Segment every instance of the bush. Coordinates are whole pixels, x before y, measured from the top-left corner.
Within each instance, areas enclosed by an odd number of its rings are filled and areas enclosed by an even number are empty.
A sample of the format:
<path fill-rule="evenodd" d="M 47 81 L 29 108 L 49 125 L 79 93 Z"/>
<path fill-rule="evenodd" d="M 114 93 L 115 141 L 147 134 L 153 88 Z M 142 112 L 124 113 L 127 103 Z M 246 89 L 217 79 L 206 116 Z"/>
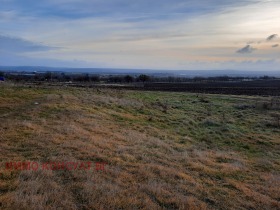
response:
<path fill-rule="evenodd" d="M 273 125 L 277 127 L 280 127 L 280 114 L 278 113 L 273 113 L 274 114 L 271 114 L 272 119 L 273 117 Z"/>
<path fill-rule="evenodd" d="M 262 109 L 265 110 L 280 109 L 280 98 L 278 97 L 273 97 L 269 100 L 271 101 L 268 101 L 256 102 L 256 108 Z"/>
<path fill-rule="evenodd" d="M 211 119 L 207 119 L 203 121 L 203 125 L 212 127 L 213 126 L 220 126 L 218 125 L 220 124 L 215 121 Z"/>
<path fill-rule="evenodd" d="M 274 109 L 280 109 L 280 98 L 278 97 L 272 97 L 270 103 L 271 108 Z"/>
<path fill-rule="evenodd" d="M 234 108 L 241 110 L 244 110 L 254 108 L 255 106 L 247 104 L 238 104 L 234 105 Z"/>

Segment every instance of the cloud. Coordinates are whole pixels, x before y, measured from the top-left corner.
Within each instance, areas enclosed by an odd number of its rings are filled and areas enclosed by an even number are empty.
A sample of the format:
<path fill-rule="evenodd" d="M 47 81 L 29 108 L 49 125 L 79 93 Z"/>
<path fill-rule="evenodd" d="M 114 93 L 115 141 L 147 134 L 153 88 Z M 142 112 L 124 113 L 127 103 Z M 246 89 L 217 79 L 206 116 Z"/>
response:
<path fill-rule="evenodd" d="M 54 47 L 46 46 L 46 45 L 25 40 L 20 38 L 1 35 L 0 36 L 0 51 L 5 52 L 11 52 L 20 53 L 27 52 L 46 51 L 50 51 L 48 50 L 57 49 Z"/>
<path fill-rule="evenodd" d="M 127 0 L 115 0 L 111 1 L 99 0 L 57 0 L 40 1 L 32 0 L 7 0 L 5 1 L 1 0 L 1 7 L 7 10 L 12 9 L 16 9 L 22 14 L 32 14 L 36 16 L 52 16 L 70 18 L 95 17 L 100 16 L 114 16 L 147 14 L 156 15 L 180 13 L 188 15 L 199 14 L 205 14 L 211 12 L 220 11 L 226 8 L 231 8 L 234 6 L 244 6 L 260 2 L 262 0 L 238 0 L 234 1 L 230 0 L 204 0 L 200 1 L 194 0 L 156 0 L 152 1 L 148 0 L 135 1 Z"/>
<path fill-rule="evenodd" d="M 247 53 L 251 53 L 255 50 L 257 49 L 250 46 L 252 45 L 246 45 L 246 46 L 236 51 L 238 53 L 244 54 Z"/>
<path fill-rule="evenodd" d="M 9 20 L 13 19 L 16 15 L 15 11 L 0 11 L 0 17 L 2 21 L 3 19 L 6 20 L 8 19 Z"/>
<path fill-rule="evenodd" d="M 35 58 L 23 55 L 19 55 L 14 53 L 4 52 L 0 52 L 0 66 L 41 66 L 62 67 L 91 67 L 91 65 L 84 61 L 76 60 L 65 60 L 57 59 L 39 58 Z M 98 63 L 94 63 L 96 64 L 94 65 L 98 67 Z"/>
<path fill-rule="evenodd" d="M 278 36 L 277 34 L 273 34 L 269 36 L 269 38 L 268 36 L 266 40 L 269 41 L 276 39 Z"/>
<path fill-rule="evenodd" d="M 275 44 L 270 47 L 275 48 L 279 46 L 279 44 Z"/>
<path fill-rule="evenodd" d="M 187 0 L 157 0 L 153 1 L 145 0 L 140 1 L 120 0 L 109 1 L 99 0 L 50 0 L 46 1 L 24 0 L 1 0 L 0 17 L 0 37 L 2 32 L 6 34 L 15 35 L 22 38 L 17 38 L 4 48 L 0 41 L 0 54 L 5 55 L 11 52 L 10 60 L 0 56 L 0 62 L 24 65 L 32 64 L 37 65 L 60 65 L 51 59 L 69 61 L 77 59 L 88 62 L 88 64 L 79 64 L 96 67 L 96 61 L 101 62 L 100 66 L 107 67 L 133 68 L 137 67 L 146 68 L 162 68 L 167 69 L 186 68 L 205 69 L 217 67 L 215 62 L 225 61 L 221 69 L 240 67 L 247 64 L 240 63 L 240 66 L 231 65 L 227 60 L 234 60 L 241 61 L 249 57 L 253 60 L 260 59 L 279 59 L 277 48 L 271 48 L 271 45 L 279 43 L 274 41 L 266 42 L 266 35 L 278 32 L 280 1 L 248 0 Z M 248 54 L 237 54 L 252 52 L 254 48 L 258 48 L 258 53 Z M 200 61 L 193 66 L 189 66 L 191 61 Z M 61 46 L 57 50 L 48 46 Z M 263 45 L 259 46 L 258 40 L 262 40 Z M 251 67 L 248 63 L 248 68 L 255 69 L 255 65 Z M 212 66 L 207 62 L 213 61 Z M 267 27 L 258 27 L 263 24 Z M 16 54 L 23 57 L 12 56 Z M 253 42 L 245 43 L 249 40 Z"/>

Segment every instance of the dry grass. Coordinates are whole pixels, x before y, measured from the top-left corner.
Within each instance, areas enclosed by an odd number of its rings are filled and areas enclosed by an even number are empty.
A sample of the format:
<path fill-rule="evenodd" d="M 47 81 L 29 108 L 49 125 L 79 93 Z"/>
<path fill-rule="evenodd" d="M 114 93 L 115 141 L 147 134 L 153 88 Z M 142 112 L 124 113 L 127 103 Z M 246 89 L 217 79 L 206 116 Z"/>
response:
<path fill-rule="evenodd" d="M 193 94 L 145 93 L 129 91 L 125 92 L 120 91 L 71 88 L 29 88 L 6 85 L 0 87 L 0 138 L 1 142 L 0 209 L 7 209 L 265 209 L 280 209 L 280 194 L 279 129 L 265 126 L 263 132 L 256 128 L 262 120 L 269 117 L 268 113 L 250 108 L 242 109 L 235 109 L 236 104 L 252 99 L 220 96 L 207 96 L 207 100 L 212 103 L 211 114 L 209 118 L 209 110 L 204 110 L 205 104 L 196 99 Z M 43 170 L 33 171 L 5 170 L 5 163 L 13 161 L 36 161 L 42 163 L 51 161 L 58 162 L 81 161 L 102 162 L 108 163 L 105 172 L 93 170 L 88 171 L 74 170 Z M 221 110 L 226 111 L 227 119 L 223 119 Z M 165 105 L 164 111 L 160 108 Z"/>

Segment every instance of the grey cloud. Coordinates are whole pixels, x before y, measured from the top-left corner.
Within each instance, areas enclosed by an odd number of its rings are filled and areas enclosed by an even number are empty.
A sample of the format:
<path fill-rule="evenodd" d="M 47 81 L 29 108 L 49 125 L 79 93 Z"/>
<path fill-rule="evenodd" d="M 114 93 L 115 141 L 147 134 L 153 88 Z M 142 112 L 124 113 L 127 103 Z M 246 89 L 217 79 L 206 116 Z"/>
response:
<path fill-rule="evenodd" d="M 277 34 L 273 34 L 269 36 L 269 38 L 268 36 L 266 40 L 269 41 L 276 39 L 278 36 Z"/>
<path fill-rule="evenodd" d="M 279 46 L 279 44 L 275 44 L 270 47 L 275 48 Z"/>
<path fill-rule="evenodd" d="M 246 46 L 236 51 L 238 53 L 244 54 L 247 53 L 251 53 L 255 50 L 257 49 L 250 46 L 252 45 L 246 45 Z"/>
<path fill-rule="evenodd" d="M 91 65 L 85 61 L 75 60 L 62 60 L 56 59 L 40 58 L 36 58 L 28 56 L 20 55 L 15 53 L 9 52 L 4 52 L 0 51 L 0 66 L 40 66 L 61 67 L 74 67 L 78 68 L 83 67 L 91 67 Z M 100 64 L 94 62 L 95 66 L 100 67 Z"/>
<path fill-rule="evenodd" d="M 112 1 L 98 0 L 57 0 L 40 1 L 30 0 L 15 0 L 11 1 L 0 2 L 3 8 L 17 8 L 22 13 L 29 13 L 33 15 L 56 16 L 72 18 L 91 16 L 117 15 L 117 16 L 125 14 L 145 14 L 150 13 L 154 15 L 176 13 L 192 14 L 196 13 L 203 14 L 216 11 L 221 11 L 224 9 L 259 3 L 262 0 L 238 0 L 234 1 L 230 0 L 204 0 L 200 1 L 194 0 L 156 0 L 152 1 L 148 0 L 135 1 L 127 0 L 116 0 Z"/>
<path fill-rule="evenodd" d="M 54 47 L 46 46 L 46 45 L 38 43 L 36 43 L 19 38 L 1 35 L 0 36 L 0 51 L 5 52 L 11 52 L 16 53 L 29 52 L 42 51 L 46 51 L 54 49 L 57 49 Z"/>

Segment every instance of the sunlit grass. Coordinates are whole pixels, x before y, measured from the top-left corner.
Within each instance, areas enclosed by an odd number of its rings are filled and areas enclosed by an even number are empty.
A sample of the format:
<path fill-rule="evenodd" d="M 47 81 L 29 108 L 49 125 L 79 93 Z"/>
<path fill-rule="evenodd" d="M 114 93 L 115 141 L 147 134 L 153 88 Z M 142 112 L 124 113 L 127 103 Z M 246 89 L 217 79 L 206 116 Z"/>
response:
<path fill-rule="evenodd" d="M 105 89 L 99 90 L 93 89 L 71 88 L 29 87 L 5 85 L 0 87 L 0 115 L 1 119 L 0 134 L 1 143 L 0 194 L 1 208 L 6 209 L 156 209 L 260 209 L 264 206 L 268 209 L 280 209 L 279 195 L 280 181 L 280 153 L 279 148 L 280 130 L 273 122 L 270 114 L 279 110 L 264 110 L 251 107 L 258 100 L 270 100 L 261 97 L 210 95 L 183 93 L 124 91 Z M 4 164 L 8 161 L 90 161 L 95 162 L 99 161 L 108 163 L 107 172 L 86 171 L 88 172 L 72 171 L 7 171 Z"/>

